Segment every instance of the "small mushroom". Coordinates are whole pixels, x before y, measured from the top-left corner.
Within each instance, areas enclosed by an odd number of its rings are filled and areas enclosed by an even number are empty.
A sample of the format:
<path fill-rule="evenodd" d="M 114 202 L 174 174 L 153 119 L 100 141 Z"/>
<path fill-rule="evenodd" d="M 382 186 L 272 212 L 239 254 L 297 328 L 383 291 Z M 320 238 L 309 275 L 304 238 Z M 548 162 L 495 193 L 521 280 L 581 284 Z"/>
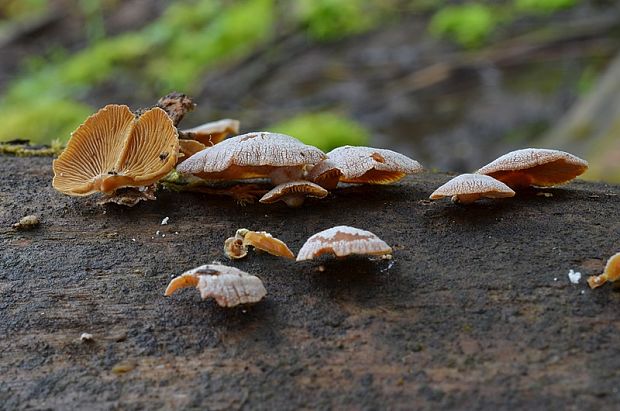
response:
<path fill-rule="evenodd" d="M 267 204 L 274 203 L 278 201 L 283 201 L 290 207 L 300 207 L 304 202 L 306 197 L 324 198 L 328 195 L 328 191 L 316 184 L 308 181 L 294 181 L 281 184 L 275 187 L 264 195 L 259 201 Z"/>
<path fill-rule="evenodd" d="M 464 204 L 469 204 L 483 197 L 490 198 L 501 198 L 514 196 L 515 192 L 505 184 L 491 177 L 485 175 L 471 174 L 462 174 L 452 179 L 434 191 L 429 198 L 435 200 L 450 196 L 453 202 L 458 202 Z"/>
<path fill-rule="evenodd" d="M 23 217 L 16 223 L 12 225 L 13 228 L 17 230 L 28 230 L 33 229 L 39 226 L 40 224 L 40 219 L 35 215 L 28 215 L 24 217 Z"/>
<path fill-rule="evenodd" d="M 223 119 L 218 121 L 206 123 L 193 128 L 182 130 L 180 131 L 181 138 L 189 138 L 198 141 L 206 146 L 212 146 L 222 141 L 228 136 L 232 134 L 237 134 L 239 131 L 240 123 L 238 120 L 228 119 Z"/>
<path fill-rule="evenodd" d="M 165 292 L 165 296 L 169 296 L 177 290 L 186 287 L 195 286 L 200 291 L 202 300 L 212 296 L 221 307 L 232 307 L 241 304 L 247 304 L 259 302 L 266 295 L 266 291 L 261 280 L 257 277 L 242 271 L 236 268 L 215 264 L 208 264 L 192 269 L 173 279 L 169 284 Z"/>
<path fill-rule="evenodd" d="M 502 156 L 485 166 L 479 169 L 476 173 L 490 176 L 503 182 L 513 189 L 534 186 L 548 187 L 565 183 L 584 173 L 588 167 L 587 161 L 568 153 L 562 151 L 546 149 L 527 148 L 510 152 Z"/>
<path fill-rule="evenodd" d="M 620 252 L 610 257 L 606 264 L 604 271 L 601 275 L 595 276 L 591 276 L 586 280 L 591 288 L 596 288 L 602 285 L 608 281 L 612 282 L 617 281 L 620 277 Z"/>
<path fill-rule="evenodd" d="M 324 159 L 326 155 L 317 148 L 304 144 L 288 135 L 265 132 L 254 132 L 230 138 L 195 154 L 178 166 L 177 171 L 183 174 L 192 174 L 207 180 L 235 180 L 259 178 L 270 178 L 274 184 L 280 184 L 287 181 L 298 180 L 303 174 L 306 166 L 315 164 Z"/>
<path fill-rule="evenodd" d="M 322 165 L 317 171 L 311 172 L 313 176 L 327 173 L 330 168 L 326 168 L 329 166 L 338 170 L 342 173 L 341 182 L 350 183 L 373 184 L 388 184 L 393 183 L 401 179 L 406 175 L 420 172 L 424 169 L 418 162 L 404 155 L 391 150 L 373 148 L 369 147 L 348 146 L 345 146 L 334 149 L 326 155 L 331 163 Z M 326 167 L 323 171 L 321 167 Z"/>
<path fill-rule="evenodd" d="M 255 248 L 266 252 L 273 255 L 291 259 L 295 259 L 295 256 L 285 243 L 278 239 L 273 237 L 271 234 L 264 231 L 258 232 L 245 229 L 238 229 L 234 237 L 228 238 L 225 242 L 224 249 L 227 256 L 232 259 L 239 259 L 247 256 L 247 246 L 251 246 Z"/>
<path fill-rule="evenodd" d="M 301 261 L 313 259 L 324 254 L 332 254 L 338 257 L 343 257 L 354 254 L 371 255 L 387 255 L 392 253 L 392 248 L 377 236 L 371 232 L 348 226 L 336 226 L 313 235 L 305 242 L 298 254 L 296 260 Z"/>
<path fill-rule="evenodd" d="M 198 141 L 189 139 L 179 139 L 179 149 L 180 153 L 177 165 L 193 155 L 207 148 L 204 144 Z"/>
<path fill-rule="evenodd" d="M 327 159 L 320 162 L 311 168 L 307 176 L 308 180 L 312 181 L 327 190 L 332 190 L 336 188 L 338 183 L 343 175 L 343 172 L 338 167 L 336 163 L 329 159 Z"/>
<path fill-rule="evenodd" d="M 110 194 L 119 188 L 149 186 L 170 172 L 176 163 L 178 152 L 178 144 L 177 131 L 168 115 L 161 108 L 154 108 L 147 111 L 137 119 L 127 106 L 119 105 L 108 105 L 90 117 L 72 134 L 65 150 L 53 163 L 54 176 L 52 184 L 55 189 L 69 195 L 84 196 L 99 192 Z"/>

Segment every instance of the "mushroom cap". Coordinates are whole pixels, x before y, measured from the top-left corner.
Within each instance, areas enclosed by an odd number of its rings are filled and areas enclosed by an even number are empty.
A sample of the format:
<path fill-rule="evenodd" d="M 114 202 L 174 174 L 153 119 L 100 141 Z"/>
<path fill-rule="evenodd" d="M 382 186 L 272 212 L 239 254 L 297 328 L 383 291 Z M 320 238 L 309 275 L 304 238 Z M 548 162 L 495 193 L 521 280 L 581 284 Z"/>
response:
<path fill-rule="evenodd" d="M 588 167 L 588 162 L 580 158 L 566 152 L 548 149 L 527 148 L 510 152 L 479 169 L 476 173 L 490 176 L 503 182 L 513 188 L 533 186 L 552 186 L 565 183 L 584 173 Z"/>
<path fill-rule="evenodd" d="M 285 201 L 290 206 L 297 206 L 302 204 L 305 197 L 325 198 L 328 194 L 328 191 L 316 184 L 308 181 L 293 181 L 278 185 L 264 195 L 259 201 L 267 204 L 274 203 L 278 201 Z M 290 205 L 289 202 L 293 202 Z"/>
<path fill-rule="evenodd" d="M 343 172 L 338 168 L 337 163 L 328 158 L 314 165 L 308 173 L 307 178 L 311 181 L 319 185 L 327 190 L 332 190 L 336 188 L 338 183 L 343 175 Z"/>
<path fill-rule="evenodd" d="M 179 149 L 177 131 L 168 115 L 160 108 L 150 109 L 136 119 L 128 107 L 123 105 L 108 105 L 90 117 L 73 132 L 65 150 L 53 163 L 54 177 L 52 184 L 54 188 L 66 194 L 77 196 L 85 196 L 98 191 L 108 194 L 121 187 L 144 186 L 152 184 L 167 174 L 176 164 Z"/>
<path fill-rule="evenodd" d="M 332 254 L 338 257 L 342 257 L 354 254 L 383 255 L 392 253 L 391 247 L 377 236 L 371 232 L 348 226 L 337 226 L 312 235 L 304 244 L 297 255 L 296 261 L 300 261 L 309 260 L 324 254 Z"/>
<path fill-rule="evenodd" d="M 186 160 L 193 155 L 207 148 L 204 144 L 196 140 L 186 139 L 179 139 L 179 151 L 184 156 L 179 156 L 178 163 L 180 163 Z"/>
<path fill-rule="evenodd" d="M 325 158 L 325 154 L 318 148 L 304 144 L 298 140 L 288 135 L 265 132 L 254 132 L 227 139 L 194 155 L 182 163 L 176 170 L 184 174 L 193 174 L 199 177 L 210 180 L 245 179 L 267 177 L 276 168 L 308 165 L 317 163 Z"/>
<path fill-rule="evenodd" d="M 489 176 L 477 174 L 462 174 L 450 180 L 435 190 L 429 197 L 432 201 L 446 197 L 450 197 L 462 203 L 470 203 L 483 197 L 492 198 L 501 198 L 514 196 L 515 192 L 505 184 Z"/>
<path fill-rule="evenodd" d="M 610 257 L 606 264 L 604 271 L 601 275 L 595 276 L 591 276 L 586 280 L 591 288 L 596 288 L 602 285 L 608 281 L 612 282 L 617 281 L 620 277 L 620 251 L 611 257 Z"/>
<path fill-rule="evenodd" d="M 191 134 L 194 138 L 196 140 L 207 146 L 211 146 L 223 141 L 229 134 L 235 134 L 239 132 L 240 124 L 239 120 L 229 119 L 224 119 L 206 123 L 189 129 L 182 130 L 181 133 Z"/>
<path fill-rule="evenodd" d="M 344 146 L 335 149 L 328 153 L 327 156 L 334 166 L 342 172 L 342 176 L 339 181 L 350 183 L 389 184 L 398 181 L 406 175 L 420 172 L 424 169 L 418 162 L 404 155 L 391 150 L 357 146 Z"/>
<path fill-rule="evenodd" d="M 610 257 L 606 264 L 604 271 L 609 281 L 617 281 L 620 277 L 620 252 Z"/>
<path fill-rule="evenodd" d="M 192 269 L 173 279 L 166 290 L 165 295 L 170 295 L 175 291 L 180 288 L 191 286 L 196 286 L 200 292 L 202 299 L 213 297 L 220 306 L 227 307 L 235 306 L 241 304 L 254 303 L 259 301 L 266 295 L 266 291 L 261 280 L 257 277 L 242 271 L 236 268 L 215 264 L 208 264 Z"/>
<path fill-rule="evenodd" d="M 249 245 L 273 255 L 291 259 L 295 259 L 295 256 L 285 243 L 268 233 L 263 231 L 261 232 L 247 231 L 243 236 L 243 245 Z"/>

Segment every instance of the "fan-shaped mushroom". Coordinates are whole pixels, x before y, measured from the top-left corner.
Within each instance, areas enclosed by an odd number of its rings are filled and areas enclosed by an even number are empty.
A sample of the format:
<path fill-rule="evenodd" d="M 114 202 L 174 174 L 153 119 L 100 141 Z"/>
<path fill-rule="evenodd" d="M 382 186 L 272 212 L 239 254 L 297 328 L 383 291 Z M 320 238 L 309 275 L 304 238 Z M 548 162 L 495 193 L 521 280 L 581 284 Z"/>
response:
<path fill-rule="evenodd" d="M 476 173 L 490 176 L 503 182 L 513 189 L 531 186 L 540 186 L 544 187 L 557 185 L 565 183 L 584 173 L 588 167 L 587 161 L 568 153 L 562 151 L 546 149 L 527 148 L 510 152 L 502 156 L 485 166 L 479 169 Z"/>
<path fill-rule="evenodd" d="M 192 174 L 207 180 L 233 180 L 269 177 L 276 184 L 299 179 L 303 173 L 305 166 L 315 164 L 325 158 L 325 154 L 317 148 L 303 144 L 298 140 L 287 135 L 265 132 L 254 132 L 227 139 L 194 155 L 182 163 L 176 170 L 184 174 Z"/>
<path fill-rule="evenodd" d="M 177 277 L 172 280 L 165 291 L 165 295 L 169 296 L 178 289 L 186 287 L 194 286 L 200 291 L 202 299 L 213 297 L 220 306 L 227 307 L 232 307 L 241 304 L 246 304 L 258 302 L 266 295 L 266 291 L 261 280 L 257 277 L 235 268 L 222 265 L 210 264 L 198 267 L 188 271 Z"/>
<path fill-rule="evenodd" d="M 321 161 L 311 168 L 307 175 L 307 179 L 317 184 L 327 190 L 332 190 L 336 188 L 338 183 L 343 175 L 343 172 L 338 167 L 337 163 L 329 159 Z"/>
<path fill-rule="evenodd" d="M 381 255 L 387 255 L 392 253 L 392 248 L 377 236 L 371 232 L 348 226 L 336 226 L 313 235 L 305 242 L 298 254 L 296 260 L 299 261 L 309 260 L 320 256 L 324 254 L 332 254 L 338 257 L 342 257 L 354 254 Z"/>
<path fill-rule="evenodd" d="M 279 201 L 283 201 L 290 207 L 300 207 L 303 203 L 306 197 L 324 198 L 328 195 L 328 191 L 318 185 L 308 181 L 294 181 L 281 184 L 275 187 L 264 195 L 259 201 L 267 204 Z"/>
<path fill-rule="evenodd" d="M 492 198 L 501 198 L 514 196 L 515 192 L 503 183 L 491 177 L 485 175 L 471 174 L 462 174 L 452 179 L 434 191 L 429 198 L 435 200 L 450 196 L 453 202 L 459 202 L 465 204 L 471 203 L 483 197 Z"/>
<path fill-rule="evenodd" d="M 608 281 L 612 282 L 617 281 L 620 277 L 620 252 L 610 257 L 606 264 L 603 274 L 596 276 L 591 276 L 586 280 L 591 288 L 596 288 L 602 285 Z"/>
<path fill-rule="evenodd" d="M 127 106 L 119 105 L 108 105 L 90 117 L 72 134 L 65 150 L 53 163 L 54 176 L 53 187 L 63 193 L 75 196 L 85 196 L 98 192 L 111 193 L 122 187 L 137 187 L 151 185 L 167 174 L 175 166 L 178 153 L 178 144 L 177 131 L 168 115 L 160 108 L 150 109 L 136 119 Z"/>
<path fill-rule="evenodd" d="M 318 179 L 320 175 L 325 175 L 331 170 L 337 169 L 342 173 L 341 182 L 350 183 L 377 184 L 389 184 L 402 179 L 405 175 L 419 172 L 424 169 L 418 162 L 402 154 L 390 150 L 367 147 L 349 146 L 345 146 L 334 149 L 327 154 L 329 162 L 318 165 L 318 169 L 310 172 L 314 179 Z"/>
<path fill-rule="evenodd" d="M 228 238 L 225 242 L 224 249 L 227 256 L 232 259 L 239 259 L 247 256 L 247 246 L 251 246 L 255 248 L 266 252 L 273 255 L 291 259 L 295 259 L 294 255 L 285 243 L 278 239 L 273 237 L 271 234 L 264 231 L 257 232 L 246 229 L 238 229 L 234 237 Z"/>
<path fill-rule="evenodd" d="M 194 139 L 207 146 L 212 146 L 222 141 L 229 135 L 238 133 L 240 124 L 239 120 L 227 119 L 224 119 L 206 123 L 193 128 L 182 130 L 179 134 L 184 138 Z"/>

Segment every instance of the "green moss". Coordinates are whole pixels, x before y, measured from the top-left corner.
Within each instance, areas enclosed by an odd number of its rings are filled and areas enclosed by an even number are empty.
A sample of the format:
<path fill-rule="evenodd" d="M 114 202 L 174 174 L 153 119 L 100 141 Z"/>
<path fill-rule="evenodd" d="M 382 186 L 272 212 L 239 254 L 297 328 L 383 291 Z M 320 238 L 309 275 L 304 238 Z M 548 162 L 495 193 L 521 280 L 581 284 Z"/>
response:
<path fill-rule="evenodd" d="M 514 6 L 517 11 L 529 13 L 542 14 L 546 14 L 551 13 L 572 7 L 577 3 L 577 0 L 514 0 Z"/>
<path fill-rule="evenodd" d="M 71 132 L 87 118 L 93 112 L 90 107 L 67 100 L 40 99 L 31 101 L 27 106 L 8 106 L 0 110 L 0 124 L 4 124 L 0 129 L 0 142 L 19 138 L 27 139 L 35 143 L 46 143 L 58 139 L 64 142 L 68 140 Z"/>
<path fill-rule="evenodd" d="M 498 21 L 491 8 L 483 4 L 473 3 L 467 3 L 462 5 L 448 6 L 441 9 L 432 17 L 429 28 L 430 32 L 436 36 L 449 38 L 466 47 L 478 47 L 484 42 L 495 27 Z"/>
<path fill-rule="evenodd" d="M 353 34 L 357 34 L 366 31 L 374 26 L 378 22 L 381 9 L 379 1 L 374 0 L 301 0 L 296 3 L 297 7 L 297 18 L 306 29 L 310 36 L 319 40 L 330 40 L 342 38 Z"/>
<path fill-rule="evenodd" d="M 367 145 L 371 134 L 361 125 L 351 120 L 330 112 L 321 112 L 323 113 L 301 114 L 268 128 L 270 131 L 284 133 L 295 137 L 306 143 L 317 147 L 325 151 L 328 151 L 340 146 L 347 145 Z"/>

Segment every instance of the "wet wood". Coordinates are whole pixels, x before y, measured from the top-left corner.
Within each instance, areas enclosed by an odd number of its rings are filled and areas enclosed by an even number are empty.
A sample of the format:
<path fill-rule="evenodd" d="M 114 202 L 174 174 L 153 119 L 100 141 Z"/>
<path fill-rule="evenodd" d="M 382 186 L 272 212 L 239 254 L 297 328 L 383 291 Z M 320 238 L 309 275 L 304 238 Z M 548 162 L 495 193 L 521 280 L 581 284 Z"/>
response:
<path fill-rule="evenodd" d="M 0 396 L 1 408 L 155 409 L 160 408 L 232 409 L 338 408 L 343 409 L 447 409 L 612 409 L 620 400 L 617 387 L 620 295 L 609 285 L 590 291 L 584 277 L 601 272 L 607 257 L 620 250 L 620 186 L 577 181 L 559 188 L 527 191 L 513 198 L 464 206 L 426 201 L 429 194 L 451 176 L 433 173 L 414 176 L 394 186 L 345 188 L 322 200 L 309 200 L 301 209 L 259 204 L 241 207 L 229 199 L 198 194 L 162 192 L 155 201 L 129 208 L 96 205 L 96 198 L 70 198 L 51 189 L 51 159 L 0 157 Z M 188 288 L 164 298 L 164 289 L 172 277 L 198 265 L 225 259 L 222 242 L 240 227 L 271 232 L 296 252 L 311 234 L 341 223 L 373 231 L 395 249 L 393 260 L 328 260 L 300 263 L 254 252 L 230 265 L 261 277 L 269 294 L 255 306 L 225 310 Z M 10 226 L 29 214 L 36 214 L 42 222 L 35 230 L 17 231 Z M 578 285 L 568 282 L 570 268 L 584 275 Z M 92 342 L 80 340 L 82 333 L 93 334 Z"/>

